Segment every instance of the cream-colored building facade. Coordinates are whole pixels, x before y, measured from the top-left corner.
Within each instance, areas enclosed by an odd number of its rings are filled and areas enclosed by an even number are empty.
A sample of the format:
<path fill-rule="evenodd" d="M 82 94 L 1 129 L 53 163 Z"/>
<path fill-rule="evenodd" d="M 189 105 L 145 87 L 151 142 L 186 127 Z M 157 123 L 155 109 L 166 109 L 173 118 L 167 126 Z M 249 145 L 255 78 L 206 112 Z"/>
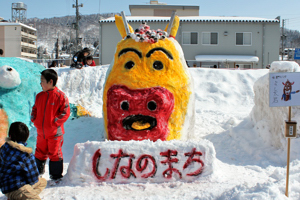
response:
<path fill-rule="evenodd" d="M 155 1 L 150 1 L 150 4 L 142 5 L 129 5 L 131 16 L 127 16 L 127 21 L 135 31 L 142 22 L 146 22 L 152 29 L 163 29 L 168 24 L 171 15 L 174 10 L 180 19 L 178 31 L 176 37 L 184 52 L 185 58 L 190 66 L 204 67 L 233 68 L 237 65 L 241 68 L 245 69 L 254 68 L 264 68 L 274 61 L 279 60 L 280 22 L 278 19 L 271 19 L 251 17 L 199 16 L 199 6 L 169 5 Z M 99 43 L 100 45 L 99 54 L 100 64 L 107 64 L 112 61 L 116 46 L 118 41 L 122 39 L 115 25 L 115 19 L 112 17 L 100 21 Z"/>
<path fill-rule="evenodd" d="M 131 16 L 171 16 L 172 12 L 175 11 L 178 16 L 199 16 L 199 6 L 183 5 L 168 5 L 164 3 L 161 3 L 157 1 L 154 1 L 150 0 L 150 4 L 144 5 L 129 5 L 130 13 L 131 11 Z"/>
<path fill-rule="evenodd" d="M 0 23 L 0 49 L 3 49 L 4 52 L 2 56 L 5 57 L 20 57 L 32 59 L 36 59 L 37 57 L 37 30 L 34 28 L 27 25 L 21 23 L 1 22 Z"/>

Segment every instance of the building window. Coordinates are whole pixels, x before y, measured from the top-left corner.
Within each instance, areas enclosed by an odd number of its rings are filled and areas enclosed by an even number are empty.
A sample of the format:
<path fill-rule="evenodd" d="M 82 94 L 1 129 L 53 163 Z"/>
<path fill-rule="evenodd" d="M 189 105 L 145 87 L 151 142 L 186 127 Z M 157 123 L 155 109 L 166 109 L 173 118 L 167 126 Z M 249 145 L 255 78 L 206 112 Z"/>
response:
<path fill-rule="evenodd" d="M 202 35 L 202 44 L 205 45 L 217 45 L 218 43 L 218 33 L 216 32 L 203 32 Z"/>
<path fill-rule="evenodd" d="M 245 32 L 241 33 L 236 33 L 236 45 L 243 45 L 248 46 L 252 45 L 252 33 L 250 32 Z"/>
<path fill-rule="evenodd" d="M 198 32 L 183 32 L 183 44 L 198 44 Z"/>

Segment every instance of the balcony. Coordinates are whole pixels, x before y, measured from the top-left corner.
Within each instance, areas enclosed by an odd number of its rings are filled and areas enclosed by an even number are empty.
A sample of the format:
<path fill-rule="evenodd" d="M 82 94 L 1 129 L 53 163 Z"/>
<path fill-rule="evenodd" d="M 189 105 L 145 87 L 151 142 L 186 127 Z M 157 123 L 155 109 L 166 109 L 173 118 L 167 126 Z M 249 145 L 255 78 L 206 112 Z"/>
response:
<path fill-rule="evenodd" d="M 36 59 L 37 58 L 37 54 L 30 53 L 26 52 L 21 52 L 21 57 L 29 58 L 32 59 Z"/>
<path fill-rule="evenodd" d="M 34 40 L 37 40 L 37 36 L 35 35 L 30 34 L 23 31 L 21 31 L 21 36 L 24 37 Z"/>
<path fill-rule="evenodd" d="M 37 47 L 36 44 L 32 44 L 24 42 L 21 42 L 21 46 L 23 47 L 35 49 L 36 51 Z"/>

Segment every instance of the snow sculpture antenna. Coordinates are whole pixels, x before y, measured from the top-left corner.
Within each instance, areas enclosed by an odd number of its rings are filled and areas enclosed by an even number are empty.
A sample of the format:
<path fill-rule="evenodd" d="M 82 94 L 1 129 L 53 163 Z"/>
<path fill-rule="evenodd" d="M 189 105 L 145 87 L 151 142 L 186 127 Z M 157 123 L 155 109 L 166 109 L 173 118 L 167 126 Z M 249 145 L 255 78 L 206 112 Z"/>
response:
<path fill-rule="evenodd" d="M 176 11 L 173 11 L 171 16 L 169 24 L 167 30 L 168 35 L 170 35 L 171 30 L 172 28 L 176 13 Z"/>
<path fill-rule="evenodd" d="M 130 31 L 126 18 L 124 10 L 123 12 L 122 10 L 121 14 L 123 21 L 126 33 L 126 35 L 130 35 Z"/>

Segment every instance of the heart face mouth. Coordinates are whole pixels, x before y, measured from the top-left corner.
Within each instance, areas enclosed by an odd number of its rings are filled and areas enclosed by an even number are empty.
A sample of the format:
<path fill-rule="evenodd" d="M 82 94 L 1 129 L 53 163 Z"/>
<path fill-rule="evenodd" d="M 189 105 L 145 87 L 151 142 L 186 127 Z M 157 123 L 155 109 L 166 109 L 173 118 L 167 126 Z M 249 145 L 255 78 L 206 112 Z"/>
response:
<path fill-rule="evenodd" d="M 170 131 L 169 128 L 169 119 L 173 111 L 174 105 L 174 96 L 168 89 L 161 87 L 156 87 L 140 89 L 130 89 L 123 85 L 112 85 L 107 92 L 107 99 L 106 108 L 107 116 L 106 118 L 107 122 L 106 126 L 109 140 L 121 140 L 125 141 L 134 140 L 143 140 L 148 139 L 152 141 L 155 141 L 159 139 L 165 141 Z"/>
<path fill-rule="evenodd" d="M 156 127 L 157 123 L 156 119 L 154 117 L 142 115 L 131 115 L 127 117 L 122 121 L 124 129 L 128 130 L 141 131 L 146 130 L 150 130 L 155 127 Z"/>

